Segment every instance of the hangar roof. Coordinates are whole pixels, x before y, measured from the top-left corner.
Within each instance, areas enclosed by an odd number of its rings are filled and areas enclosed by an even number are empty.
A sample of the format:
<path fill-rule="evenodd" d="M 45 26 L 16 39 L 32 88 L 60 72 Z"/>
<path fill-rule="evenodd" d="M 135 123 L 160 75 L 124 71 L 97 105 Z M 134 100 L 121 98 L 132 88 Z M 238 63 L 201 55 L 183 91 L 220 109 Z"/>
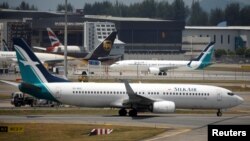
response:
<path fill-rule="evenodd" d="M 186 31 L 188 29 L 206 30 L 250 30 L 250 26 L 228 26 L 224 27 L 212 26 L 185 26 Z"/>

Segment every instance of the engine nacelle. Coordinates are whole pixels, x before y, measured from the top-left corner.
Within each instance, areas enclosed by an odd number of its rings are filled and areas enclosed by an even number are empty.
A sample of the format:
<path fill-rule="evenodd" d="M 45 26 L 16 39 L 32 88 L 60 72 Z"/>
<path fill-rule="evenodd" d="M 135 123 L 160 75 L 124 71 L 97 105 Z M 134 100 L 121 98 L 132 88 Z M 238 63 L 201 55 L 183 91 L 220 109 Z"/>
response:
<path fill-rule="evenodd" d="M 151 111 L 154 113 L 170 113 L 175 112 L 175 103 L 171 101 L 158 101 L 160 102 L 155 102 L 152 104 Z"/>
<path fill-rule="evenodd" d="M 149 73 L 154 74 L 159 74 L 160 71 L 159 68 L 150 67 L 149 69 Z"/>

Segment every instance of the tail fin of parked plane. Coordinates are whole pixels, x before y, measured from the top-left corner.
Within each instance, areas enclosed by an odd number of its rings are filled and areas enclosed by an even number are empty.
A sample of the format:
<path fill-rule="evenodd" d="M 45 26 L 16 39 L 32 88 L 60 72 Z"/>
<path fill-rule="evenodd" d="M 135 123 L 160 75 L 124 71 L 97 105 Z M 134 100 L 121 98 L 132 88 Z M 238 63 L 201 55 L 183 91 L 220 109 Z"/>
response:
<path fill-rule="evenodd" d="M 36 84 L 54 82 L 67 82 L 69 81 L 55 76 L 54 76 L 48 72 L 41 62 L 37 57 L 31 50 L 28 44 L 21 38 L 13 38 L 13 42 L 16 53 L 19 66 L 22 78 L 22 79 L 25 83 L 32 84 Z"/>
<path fill-rule="evenodd" d="M 51 28 L 47 27 L 49 28 L 46 28 L 48 33 L 49 38 L 51 42 L 51 47 L 48 47 L 47 50 L 49 52 L 55 52 L 55 48 L 59 46 L 63 46 L 63 45 L 57 37 L 55 33 L 53 32 Z"/>
<path fill-rule="evenodd" d="M 201 52 L 199 56 L 195 58 L 190 60 L 191 61 L 187 64 L 190 68 L 192 63 L 192 62 L 196 61 L 200 62 L 200 64 L 197 69 L 202 69 L 212 64 L 211 62 L 212 60 L 212 55 L 214 51 L 214 46 L 215 42 L 210 42 L 206 48 Z"/>
<path fill-rule="evenodd" d="M 105 60 L 107 56 L 109 56 L 111 50 L 114 43 L 115 38 L 116 38 L 117 33 L 118 32 L 114 31 L 105 39 L 104 40 L 104 41 L 94 49 L 91 53 L 86 56 L 88 57 L 85 57 L 85 59 L 90 60 L 101 60 L 101 58 L 105 58 Z"/>

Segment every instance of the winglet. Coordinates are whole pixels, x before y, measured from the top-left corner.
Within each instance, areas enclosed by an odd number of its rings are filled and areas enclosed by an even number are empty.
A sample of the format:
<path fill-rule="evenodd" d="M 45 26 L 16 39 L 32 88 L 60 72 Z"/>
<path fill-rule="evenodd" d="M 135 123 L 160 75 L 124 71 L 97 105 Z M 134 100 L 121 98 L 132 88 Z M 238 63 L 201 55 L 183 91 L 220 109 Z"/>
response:
<path fill-rule="evenodd" d="M 128 81 L 129 80 L 121 80 L 121 83 L 122 81 L 125 85 L 125 87 L 129 97 L 134 96 L 132 95 L 136 95 L 136 94 L 131 87 Z"/>

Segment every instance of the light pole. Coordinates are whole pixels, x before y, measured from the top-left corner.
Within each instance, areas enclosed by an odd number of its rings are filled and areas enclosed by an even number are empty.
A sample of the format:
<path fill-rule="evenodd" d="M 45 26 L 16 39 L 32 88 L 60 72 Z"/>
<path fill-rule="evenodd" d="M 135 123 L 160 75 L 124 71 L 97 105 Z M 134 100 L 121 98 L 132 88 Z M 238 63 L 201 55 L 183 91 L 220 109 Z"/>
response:
<path fill-rule="evenodd" d="M 65 0 L 65 21 L 64 36 L 64 47 L 65 45 L 64 50 L 64 75 L 67 79 L 67 0 Z"/>

